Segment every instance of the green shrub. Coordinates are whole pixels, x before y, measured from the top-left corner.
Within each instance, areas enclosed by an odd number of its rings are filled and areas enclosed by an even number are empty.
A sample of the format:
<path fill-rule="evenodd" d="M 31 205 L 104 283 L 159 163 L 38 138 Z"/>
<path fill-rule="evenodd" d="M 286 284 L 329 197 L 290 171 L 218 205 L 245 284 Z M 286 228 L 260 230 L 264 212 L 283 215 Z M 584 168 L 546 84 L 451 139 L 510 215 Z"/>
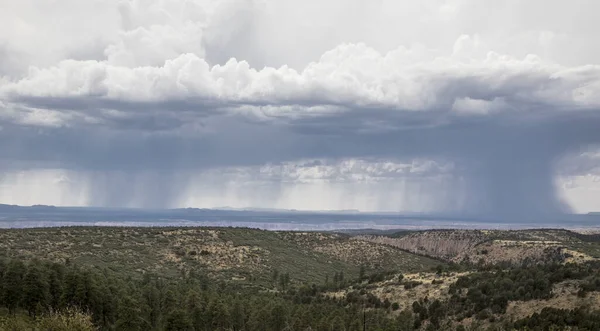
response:
<path fill-rule="evenodd" d="M 98 329 L 92 323 L 91 316 L 74 309 L 69 309 L 60 313 L 52 313 L 44 316 L 39 319 L 36 324 L 38 329 L 46 331 L 94 331 Z"/>

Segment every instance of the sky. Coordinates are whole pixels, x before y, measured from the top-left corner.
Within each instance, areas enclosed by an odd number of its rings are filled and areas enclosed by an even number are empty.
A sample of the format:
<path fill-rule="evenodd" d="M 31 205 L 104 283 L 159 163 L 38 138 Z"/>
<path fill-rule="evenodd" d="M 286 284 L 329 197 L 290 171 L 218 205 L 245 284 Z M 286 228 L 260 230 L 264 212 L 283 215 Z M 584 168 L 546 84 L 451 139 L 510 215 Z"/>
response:
<path fill-rule="evenodd" d="M 0 203 L 151 208 L 194 207 L 259 207 L 316 210 L 358 209 L 364 211 L 388 211 L 540 217 L 562 213 L 600 211 L 600 44 L 597 40 L 599 2 L 594 0 L 513 0 L 497 1 L 465 0 L 319 0 L 164 0 L 0 0 Z"/>

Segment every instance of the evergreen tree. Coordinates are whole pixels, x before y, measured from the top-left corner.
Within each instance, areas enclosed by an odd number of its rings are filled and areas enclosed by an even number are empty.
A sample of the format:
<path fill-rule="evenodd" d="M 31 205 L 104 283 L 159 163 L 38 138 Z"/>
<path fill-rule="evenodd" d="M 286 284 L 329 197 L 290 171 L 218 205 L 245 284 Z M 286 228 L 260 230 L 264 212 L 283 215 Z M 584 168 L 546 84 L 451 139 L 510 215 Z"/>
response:
<path fill-rule="evenodd" d="M 4 306 L 4 300 L 3 296 L 4 290 L 4 286 L 3 282 L 5 271 L 6 273 L 7 266 L 6 262 L 4 259 L 0 259 L 0 305 L 3 306 Z"/>
<path fill-rule="evenodd" d="M 143 312 L 146 317 L 151 328 L 154 329 L 158 326 L 160 317 L 161 306 L 160 301 L 159 292 L 154 282 L 147 282 L 143 289 L 142 302 Z"/>
<path fill-rule="evenodd" d="M 115 295 L 118 291 L 115 287 L 102 284 L 100 288 L 99 295 L 100 304 L 95 311 L 97 315 L 98 313 L 97 319 L 103 327 L 109 327 L 116 321 L 116 317 L 118 309 L 118 301 L 115 297 Z M 143 303 L 141 306 L 143 307 Z"/>
<path fill-rule="evenodd" d="M 230 316 L 229 312 L 223 302 L 219 299 L 214 299 L 210 304 L 207 312 L 209 315 L 210 324 L 213 330 L 224 330 L 228 328 L 230 323 Z"/>
<path fill-rule="evenodd" d="M 352 320 L 348 329 L 350 331 L 362 331 L 363 329 L 363 323 L 361 319 L 357 318 L 356 318 Z"/>
<path fill-rule="evenodd" d="M 23 287 L 23 279 L 26 271 L 25 266 L 20 260 L 12 260 L 8 265 L 2 281 L 3 285 L 3 300 L 6 307 L 8 308 L 9 314 L 13 315 L 20 304 L 22 299 Z"/>
<path fill-rule="evenodd" d="M 175 309 L 171 311 L 167 317 L 164 330 L 167 331 L 192 331 L 192 324 L 189 319 L 185 311 L 181 309 Z"/>
<path fill-rule="evenodd" d="M 345 323 L 344 322 L 341 316 L 337 315 L 331 319 L 331 326 L 330 330 L 333 331 L 346 331 Z"/>
<path fill-rule="evenodd" d="M 256 310 L 255 308 L 253 313 L 250 317 L 248 324 L 249 330 L 265 330 L 265 322 L 269 320 L 270 316 L 270 312 L 266 309 L 267 308 L 263 306 L 261 307 L 257 307 L 257 308 Z"/>
<path fill-rule="evenodd" d="M 94 323 L 98 325 L 102 324 L 102 298 L 100 294 L 100 290 L 98 284 L 91 271 L 87 270 L 82 271 L 81 277 L 78 277 L 78 281 L 75 292 L 75 302 L 77 302 L 77 307 L 87 312 L 91 312 Z"/>
<path fill-rule="evenodd" d="M 61 308 L 61 298 L 63 294 L 64 289 L 63 285 L 64 281 L 64 267 L 59 264 L 52 264 L 49 269 L 48 283 L 49 289 L 49 305 L 55 312 Z"/>
<path fill-rule="evenodd" d="M 190 313 L 191 315 L 191 320 L 195 331 L 210 330 L 211 317 L 208 311 L 209 303 L 209 299 L 207 294 L 201 295 L 198 303 Z"/>
<path fill-rule="evenodd" d="M 246 319 L 244 310 L 242 305 L 239 300 L 236 300 L 233 305 L 232 309 L 231 310 L 231 322 L 233 330 L 237 331 L 238 330 L 244 330 L 245 328 L 245 319 Z"/>
<path fill-rule="evenodd" d="M 196 308 L 200 306 L 200 296 L 194 289 L 188 291 L 185 301 L 186 310 L 189 312 L 193 311 Z"/>
<path fill-rule="evenodd" d="M 178 302 L 177 297 L 175 293 L 175 289 L 171 288 L 169 288 L 165 293 L 162 301 L 161 310 L 166 313 L 170 313 L 174 309 L 178 308 Z"/>
<path fill-rule="evenodd" d="M 280 286 L 283 290 L 287 289 L 287 287 L 290 281 L 290 278 L 289 273 L 283 273 L 285 274 L 280 274 Z"/>
<path fill-rule="evenodd" d="M 283 330 L 286 325 L 288 317 L 286 308 L 281 304 L 276 304 L 271 310 L 269 322 L 270 329 L 274 331 Z"/>
<path fill-rule="evenodd" d="M 119 305 L 119 309 L 118 318 L 116 322 L 117 330 L 125 330 L 136 331 L 144 329 L 146 323 L 141 317 L 141 310 L 139 306 L 139 302 L 132 297 L 128 295 L 121 300 Z"/>
<path fill-rule="evenodd" d="M 23 307 L 27 310 L 29 315 L 33 317 L 47 309 L 49 294 L 49 287 L 48 282 L 44 279 L 44 275 L 37 264 L 34 262 L 30 264 L 27 272 L 24 277 L 23 282 Z"/>
<path fill-rule="evenodd" d="M 78 306 L 79 304 L 76 299 L 76 294 L 79 281 L 79 275 L 78 270 L 74 268 L 70 268 L 66 273 L 64 280 L 63 288 L 64 288 L 62 300 L 62 305 L 70 307 Z"/>

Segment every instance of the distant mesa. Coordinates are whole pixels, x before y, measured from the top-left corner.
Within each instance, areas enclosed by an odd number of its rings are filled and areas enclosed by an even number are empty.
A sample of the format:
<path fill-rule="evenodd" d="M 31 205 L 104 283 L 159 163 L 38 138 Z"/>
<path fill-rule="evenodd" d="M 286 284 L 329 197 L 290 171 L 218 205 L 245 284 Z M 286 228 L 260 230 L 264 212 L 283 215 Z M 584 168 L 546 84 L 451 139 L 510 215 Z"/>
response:
<path fill-rule="evenodd" d="M 0 211 L 9 212 L 13 211 L 26 210 L 54 210 L 58 208 L 58 207 L 51 205 L 39 205 L 23 206 L 8 204 L 0 204 Z"/>
<path fill-rule="evenodd" d="M 181 211 L 185 212 L 190 213 L 204 212 L 211 211 L 211 209 L 202 208 L 198 208 L 188 207 L 186 208 L 176 209 L 172 209 L 175 211 Z"/>
<path fill-rule="evenodd" d="M 34 205 L 31 205 L 31 208 L 42 209 L 56 209 L 57 207 L 53 205 L 45 205 L 38 204 Z"/>
<path fill-rule="evenodd" d="M 4 211 L 15 210 L 21 208 L 20 206 L 16 205 L 4 204 L 0 204 L 0 210 Z"/>

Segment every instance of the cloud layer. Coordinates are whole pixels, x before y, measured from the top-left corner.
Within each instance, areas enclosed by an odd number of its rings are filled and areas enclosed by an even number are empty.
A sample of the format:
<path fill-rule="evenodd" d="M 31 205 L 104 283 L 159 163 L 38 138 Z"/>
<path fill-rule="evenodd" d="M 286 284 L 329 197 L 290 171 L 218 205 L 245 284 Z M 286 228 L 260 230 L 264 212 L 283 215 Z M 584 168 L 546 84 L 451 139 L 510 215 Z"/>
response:
<path fill-rule="evenodd" d="M 319 168 L 319 181 L 334 182 L 355 205 L 361 204 L 361 175 L 345 176 L 344 167 L 364 164 L 369 180 L 404 172 L 389 164 L 439 163 L 427 177 L 447 176 L 448 180 L 433 183 L 417 172 L 407 172 L 429 190 L 407 205 L 407 187 L 368 184 L 377 202 L 393 191 L 398 202 L 362 204 L 367 209 L 437 209 L 513 215 L 538 215 L 568 211 L 555 184 L 558 170 L 564 177 L 588 175 L 596 162 L 582 154 L 600 144 L 600 46 L 590 42 L 597 25 L 592 14 L 598 3 L 581 0 L 569 4 L 559 1 L 508 1 L 484 5 L 474 0 L 423 1 L 415 4 L 386 1 L 282 1 L 98 1 L 92 6 L 63 2 L 70 10 L 24 1 L 1 14 L 0 53 L 0 167 L 15 180 L 14 171 L 56 169 L 86 177 L 87 204 L 115 205 L 127 200 L 129 205 L 214 204 L 220 200 L 201 188 L 211 172 L 227 173 L 231 169 L 264 169 L 289 175 L 274 178 L 285 190 L 270 186 L 265 202 L 249 201 L 252 205 L 284 200 L 278 206 L 314 207 L 318 204 L 300 202 L 312 193 L 289 195 Z M 237 188 L 273 181 L 254 170 L 235 178 Z M 298 162 L 325 162 L 307 172 L 289 170 Z M 568 155 L 578 161 L 566 166 L 558 161 Z M 452 184 L 461 189 L 460 198 L 451 198 Z M 141 195 L 146 197 L 127 199 L 122 195 Z M 197 178 L 190 189 L 190 178 Z"/>
<path fill-rule="evenodd" d="M 600 104 L 600 65 L 566 67 L 544 61 L 533 55 L 518 59 L 490 52 L 482 59 L 462 59 L 454 54 L 444 57 L 436 57 L 426 53 L 402 48 L 383 54 L 362 44 L 345 44 L 331 50 L 299 72 L 289 67 L 254 69 L 246 62 L 232 59 L 223 65 L 210 66 L 206 61 L 194 54 L 182 54 L 158 67 L 144 66 L 132 68 L 110 64 L 110 61 L 84 61 L 66 60 L 50 68 L 31 67 L 26 77 L 3 85 L 0 90 L 5 100 L 33 107 L 49 107 L 82 111 L 82 116 L 94 117 L 94 110 L 136 108 L 142 112 L 151 104 L 157 104 L 164 111 L 169 112 L 168 103 L 179 103 L 184 110 L 202 113 L 213 111 L 259 111 L 270 115 L 288 117 L 302 116 L 317 112 L 382 109 L 392 111 L 454 113 L 474 116 L 500 112 L 567 111 L 596 109 Z M 469 37 L 462 36 L 456 44 L 471 43 Z"/>

